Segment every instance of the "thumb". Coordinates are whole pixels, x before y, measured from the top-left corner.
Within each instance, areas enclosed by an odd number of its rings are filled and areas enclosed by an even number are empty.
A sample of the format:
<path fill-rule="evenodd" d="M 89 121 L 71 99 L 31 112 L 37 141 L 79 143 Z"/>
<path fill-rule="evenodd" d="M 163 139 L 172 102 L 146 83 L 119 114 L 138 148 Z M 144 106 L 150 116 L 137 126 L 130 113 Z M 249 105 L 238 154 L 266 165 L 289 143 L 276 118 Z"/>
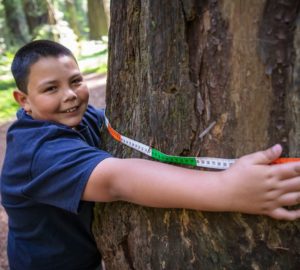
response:
<path fill-rule="evenodd" d="M 282 146 L 279 144 L 277 144 L 267 149 L 266 150 L 257 152 L 249 155 L 248 158 L 251 159 L 252 162 L 258 164 L 266 164 L 266 165 L 271 163 L 278 158 L 279 158 L 282 152 Z"/>

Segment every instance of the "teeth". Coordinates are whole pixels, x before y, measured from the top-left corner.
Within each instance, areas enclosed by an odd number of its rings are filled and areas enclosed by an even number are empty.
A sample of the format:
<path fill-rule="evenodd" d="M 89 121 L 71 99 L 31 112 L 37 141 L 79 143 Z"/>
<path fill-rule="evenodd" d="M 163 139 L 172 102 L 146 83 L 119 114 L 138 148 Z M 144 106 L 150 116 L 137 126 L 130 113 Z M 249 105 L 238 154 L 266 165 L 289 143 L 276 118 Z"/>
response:
<path fill-rule="evenodd" d="M 78 109 L 77 108 L 77 107 L 72 108 L 65 111 L 68 113 L 72 112 Z"/>

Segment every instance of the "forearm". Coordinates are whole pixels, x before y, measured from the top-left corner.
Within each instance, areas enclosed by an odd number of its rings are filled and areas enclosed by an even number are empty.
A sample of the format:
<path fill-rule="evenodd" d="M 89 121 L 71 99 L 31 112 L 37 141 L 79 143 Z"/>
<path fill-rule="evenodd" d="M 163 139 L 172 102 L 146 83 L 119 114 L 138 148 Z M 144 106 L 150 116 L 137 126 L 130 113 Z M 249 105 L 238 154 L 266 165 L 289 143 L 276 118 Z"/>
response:
<path fill-rule="evenodd" d="M 146 160 L 136 159 L 123 159 L 109 158 L 101 162 L 93 171 L 82 195 L 82 200 L 106 202 L 110 201 L 123 200 L 146 206 L 165 208 L 185 208 L 209 211 L 231 211 L 247 213 L 268 215 L 274 218 L 292 220 L 300 218 L 300 210 L 288 210 L 283 207 L 300 204 L 300 162 L 269 166 L 271 162 L 279 157 L 282 149 L 278 145 L 263 151 L 257 152 L 243 157 L 227 170 L 219 172 L 211 172 L 188 169 Z"/>
<path fill-rule="evenodd" d="M 183 168 L 156 162 L 138 159 L 112 159 L 107 161 L 106 166 L 114 166 L 114 170 L 110 169 L 111 175 L 107 177 L 111 178 L 111 192 L 116 200 L 120 200 L 127 201 L 146 206 L 166 208 L 186 208 L 210 211 L 223 211 L 227 209 L 226 204 L 229 198 L 225 198 L 224 187 L 222 181 L 222 172 L 207 172 Z"/>

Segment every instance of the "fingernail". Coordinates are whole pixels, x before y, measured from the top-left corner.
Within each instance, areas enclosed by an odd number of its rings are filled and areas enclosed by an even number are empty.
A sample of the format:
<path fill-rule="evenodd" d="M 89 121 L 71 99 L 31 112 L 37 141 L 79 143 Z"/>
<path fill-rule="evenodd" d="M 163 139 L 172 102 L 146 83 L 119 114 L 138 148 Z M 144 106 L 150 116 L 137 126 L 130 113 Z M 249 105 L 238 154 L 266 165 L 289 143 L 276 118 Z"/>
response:
<path fill-rule="evenodd" d="M 280 144 L 277 144 L 273 146 L 272 149 L 274 153 L 279 154 L 282 150 L 282 148 Z"/>

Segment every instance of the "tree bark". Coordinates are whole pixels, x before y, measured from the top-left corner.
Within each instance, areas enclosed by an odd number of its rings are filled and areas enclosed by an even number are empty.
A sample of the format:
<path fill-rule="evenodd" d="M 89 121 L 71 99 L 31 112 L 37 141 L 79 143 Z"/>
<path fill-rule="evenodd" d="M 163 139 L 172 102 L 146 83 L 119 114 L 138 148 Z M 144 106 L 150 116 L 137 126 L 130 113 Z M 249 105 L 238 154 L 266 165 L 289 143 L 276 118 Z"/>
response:
<path fill-rule="evenodd" d="M 195 156 L 208 156 L 233 158 L 280 143 L 284 146 L 284 156 L 300 156 L 299 96 L 300 64 L 300 1 L 286 0 L 205 1 L 187 0 L 160 1 L 156 0 L 139 1 L 113 0 L 111 4 L 111 24 L 109 40 L 109 68 L 107 86 L 107 113 L 113 126 L 121 133 L 169 154 Z M 127 203 L 97 204 L 94 232 L 107 269 L 298 269 L 300 262 L 300 221 L 286 222 L 272 220 L 266 217 L 232 213 L 213 213 L 187 210 L 157 209 L 142 207 Z M 108 150 L 118 157 L 141 157 L 141 155 L 111 140 L 108 144 Z M 203 131 L 215 120 L 215 125 L 207 136 L 200 138 Z"/>

